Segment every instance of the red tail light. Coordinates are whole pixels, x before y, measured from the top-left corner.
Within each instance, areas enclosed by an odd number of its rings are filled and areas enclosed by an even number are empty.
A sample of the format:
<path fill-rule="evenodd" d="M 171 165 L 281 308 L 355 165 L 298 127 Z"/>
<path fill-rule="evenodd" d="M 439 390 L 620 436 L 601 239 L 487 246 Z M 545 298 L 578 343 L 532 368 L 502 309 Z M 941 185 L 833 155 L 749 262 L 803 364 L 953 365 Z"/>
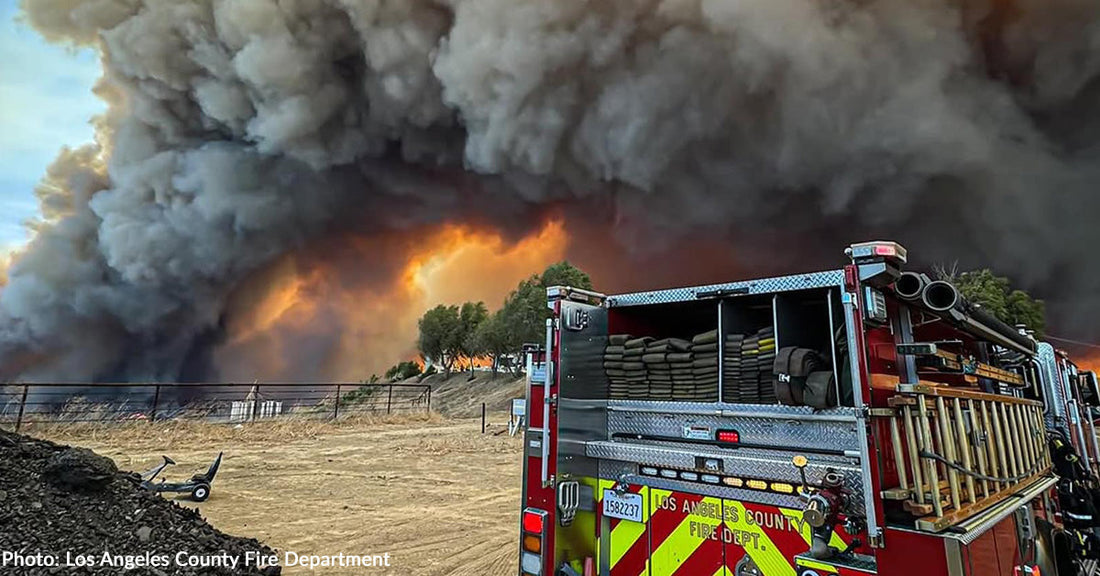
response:
<path fill-rule="evenodd" d="M 544 518 L 545 514 L 528 510 L 523 513 L 522 523 L 523 529 L 527 532 L 538 534 L 542 534 L 544 527 Z"/>
<path fill-rule="evenodd" d="M 738 431 L 728 430 L 717 431 L 717 439 L 719 442 L 730 443 L 739 443 L 740 439 Z"/>

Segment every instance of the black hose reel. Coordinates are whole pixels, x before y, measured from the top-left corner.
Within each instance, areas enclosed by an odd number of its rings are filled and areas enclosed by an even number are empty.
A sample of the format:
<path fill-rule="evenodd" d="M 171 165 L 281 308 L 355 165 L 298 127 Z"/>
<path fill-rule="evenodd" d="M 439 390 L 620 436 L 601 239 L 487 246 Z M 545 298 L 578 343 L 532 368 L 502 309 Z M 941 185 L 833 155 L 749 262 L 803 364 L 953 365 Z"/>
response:
<path fill-rule="evenodd" d="M 836 405 L 837 392 L 834 374 L 825 358 L 814 349 L 792 347 L 782 347 L 776 355 L 773 372 L 773 384 L 776 395 L 781 404 L 795 406 L 810 406 L 816 409 L 830 408 Z"/>

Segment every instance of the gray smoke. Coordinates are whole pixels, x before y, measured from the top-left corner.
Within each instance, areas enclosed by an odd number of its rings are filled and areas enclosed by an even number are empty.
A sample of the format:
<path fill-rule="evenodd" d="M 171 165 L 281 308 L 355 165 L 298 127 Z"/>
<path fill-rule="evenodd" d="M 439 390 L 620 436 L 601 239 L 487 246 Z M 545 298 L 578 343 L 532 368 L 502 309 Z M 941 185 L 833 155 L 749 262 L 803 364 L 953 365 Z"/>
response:
<path fill-rule="evenodd" d="M 928 259 L 959 258 L 994 267 L 1055 298 L 1078 318 L 1100 319 L 1100 273 L 1091 252 L 1100 240 L 1094 220 L 1100 212 L 1100 5 L 1093 0 L 550 0 L 23 0 L 27 19 L 50 41 L 97 47 L 105 73 L 96 91 L 110 106 L 98 123 L 98 146 L 63 153 L 39 187 L 43 219 L 35 239 L 11 267 L 0 297 L 0 367 L 24 379 L 180 378 L 217 332 L 233 288 L 280 255 L 325 238 L 369 228 L 375 234 L 426 223 L 473 218 L 492 226 L 523 227 L 550 205 L 566 206 L 571 219 L 609 221 L 615 241 L 598 249 L 633 253 L 704 229 L 733 242 L 765 268 L 794 245 L 806 261 L 786 259 L 791 268 L 837 260 L 839 247 L 870 234 L 899 237 Z"/>

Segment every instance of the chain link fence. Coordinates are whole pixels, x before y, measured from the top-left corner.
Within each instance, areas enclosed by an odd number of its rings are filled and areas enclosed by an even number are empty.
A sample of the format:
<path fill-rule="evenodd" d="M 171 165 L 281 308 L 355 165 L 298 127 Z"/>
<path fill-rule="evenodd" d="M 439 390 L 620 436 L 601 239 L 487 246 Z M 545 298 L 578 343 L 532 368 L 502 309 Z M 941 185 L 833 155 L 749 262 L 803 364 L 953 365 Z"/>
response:
<path fill-rule="evenodd" d="M 425 413 L 431 411 L 431 386 L 421 384 L 383 383 L 368 384 L 356 383 L 105 383 L 87 384 L 65 383 L 8 384 L 0 388 L 0 425 L 18 431 L 23 425 L 38 423 L 67 423 L 153 421 L 181 418 L 230 423 L 279 418 L 336 419 L 348 416 L 366 414 Z"/>

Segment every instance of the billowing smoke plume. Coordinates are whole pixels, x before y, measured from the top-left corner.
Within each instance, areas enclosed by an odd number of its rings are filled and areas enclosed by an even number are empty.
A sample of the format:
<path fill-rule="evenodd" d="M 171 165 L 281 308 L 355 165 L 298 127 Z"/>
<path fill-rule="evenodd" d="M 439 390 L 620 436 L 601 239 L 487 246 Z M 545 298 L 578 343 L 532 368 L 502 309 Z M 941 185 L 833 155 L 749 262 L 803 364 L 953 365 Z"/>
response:
<path fill-rule="evenodd" d="M 580 261 L 656 252 L 704 237 L 728 242 L 739 260 L 763 271 L 835 263 L 844 244 L 873 234 L 903 239 L 915 255 L 995 266 L 1089 319 L 1100 317 L 1100 277 L 1092 250 L 1100 241 L 1094 219 L 1100 212 L 1100 2 L 1086 0 L 24 0 L 28 20 L 49 40 L 97 47 L 105 73 L 96 91 L 110 106 L 97 123 L 99 145 L 63 153 L 38 188 L 43 214 L 37 236 L 11 267 L 0 297 L 0 367 L 23 378 L 179 378 L 217 346 L 229 307 L 242 305 L 241 283 L 289 252 L 323 257 L 327 246 L 347 238 L 379 238 L 445 222 L 464 222 L 516 235 L 535 228 L 551 209 L 565 216 L 567 229 L 585 239 Z M 384 279 L 399 268 L 388 258 L 369 258 L 357 264 Z"/>

